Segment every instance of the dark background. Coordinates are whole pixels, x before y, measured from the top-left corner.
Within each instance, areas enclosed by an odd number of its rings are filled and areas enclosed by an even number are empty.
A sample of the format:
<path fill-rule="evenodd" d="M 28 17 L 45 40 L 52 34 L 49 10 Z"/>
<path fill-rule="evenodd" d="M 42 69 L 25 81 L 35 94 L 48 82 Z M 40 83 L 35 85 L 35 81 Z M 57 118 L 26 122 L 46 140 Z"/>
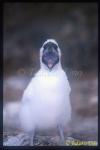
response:
<path fill-rule="evenodd" d="M 98 75 L 98 7 L 96 3 L 4 3 L 4 10 L 3 14 L 4 26 L 3 36 L 4 56 L 4 102 L 11 101 L 21 100 L 22 95 L 24 90 L 27 86 L 32 76 L 38 71 L 39 67 L 39 51 L 44 41 L 50 38 L 57 40 L 62 52 L 62 65 L 68 76 L 69 80 L 72 90 L 71 97 L 71 101 L 73 110 L 72 121 L 73 137 L 88 140 L 97 140 L 97 113 L 98 99 L 97 95 L 98 79 L 97 73 Z"/>
<path fill-rule="evenodd" d="M 97 11 L 98 13 L 97 4 L 95 3 L 39 3 L 5 3 L 4 6 L 4 60 L 4 64 L 6 71 L 10 72 L 14 71 L 20 67 L 36 67 L 36 63 L 38 63 L 37 58 L 33 55 L 38 55 L 40 48 L 45 40 L 49 38 L 53 38 L 56 39 L 64 55 L 64 65 L 69 68 L 96 72 L 98 63 L 97 55 L 98 55 L 97 51 L 98 39 L 98 16 Z"/>

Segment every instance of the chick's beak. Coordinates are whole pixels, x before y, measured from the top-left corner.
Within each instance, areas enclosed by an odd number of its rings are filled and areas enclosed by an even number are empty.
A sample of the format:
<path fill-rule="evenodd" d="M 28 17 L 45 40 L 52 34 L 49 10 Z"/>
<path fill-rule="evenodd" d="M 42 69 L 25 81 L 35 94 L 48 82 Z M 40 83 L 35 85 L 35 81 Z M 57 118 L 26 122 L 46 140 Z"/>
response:
<path fill-rule="evenodd" d="M 48 64 L 48 68 L 52 68 L 53 67 L 53 63 L 52 59 L 49 59 L 48 62 L 47 66 Z"/>

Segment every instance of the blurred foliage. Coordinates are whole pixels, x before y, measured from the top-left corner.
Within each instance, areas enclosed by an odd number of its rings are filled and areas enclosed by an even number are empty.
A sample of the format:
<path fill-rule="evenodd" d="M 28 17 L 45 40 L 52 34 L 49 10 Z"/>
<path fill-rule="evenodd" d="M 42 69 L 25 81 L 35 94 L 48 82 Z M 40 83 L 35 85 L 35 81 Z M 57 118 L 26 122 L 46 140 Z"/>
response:
<path fill-rule="evenodd" d="M 64 57 L 62 59 L 62 64 L 66 67 L 78 70 L 97 72 L 98 60 L 98 8 L 97 3 L 4 3 L 4 71 L 5 73 L 9 72 L 10 73 L 14 71 L 19 68 L 31 68 L 29 67 L 39 68 L 39 50 L 45 40 L 49 38 L 53 38 L 57 40 L 62 51 Z"/>

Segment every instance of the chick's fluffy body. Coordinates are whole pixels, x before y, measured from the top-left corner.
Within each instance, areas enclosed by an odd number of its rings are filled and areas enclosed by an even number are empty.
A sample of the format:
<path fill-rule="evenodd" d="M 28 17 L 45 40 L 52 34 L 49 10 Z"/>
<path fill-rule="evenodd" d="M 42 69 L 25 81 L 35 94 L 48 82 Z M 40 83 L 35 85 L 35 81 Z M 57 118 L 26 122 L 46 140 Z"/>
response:
<path fill-rule="evenodd" d="M 70 95 L 70 93 L 71 89 L 66 75 L 61 66 L 61 52 L 58 46 L 59 60 L 59 62 L 51 71 L 44 65 L 42 61 L 43 47 L 40 50 L 40 63 L 41 67 L 40 69 L 35 75 L 30 82 L 28 86 L 24 92 L 21 104 L 20 117 L 21 124 L 22 128 L 26 131 L 31 131 L 35 129 L 35 128 L 44 129 L 53 128 L 60 124 L 63 126 L 64 126 L 70 121 L 71 115 Z M 49 41 L 54 43 L 57 45 L 56 41 L 52 40 L 47 40 L 44 44 L 48 43 Z"/>

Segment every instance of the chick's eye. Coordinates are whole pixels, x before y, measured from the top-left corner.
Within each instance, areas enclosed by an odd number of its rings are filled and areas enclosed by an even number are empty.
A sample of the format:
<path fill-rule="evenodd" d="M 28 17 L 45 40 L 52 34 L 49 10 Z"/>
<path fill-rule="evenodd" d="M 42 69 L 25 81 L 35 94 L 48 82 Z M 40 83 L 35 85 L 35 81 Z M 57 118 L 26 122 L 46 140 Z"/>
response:
<path fill-rule="evenodd" d="M 58 48 L 57 45 L 54 45 L 54 49 L 57 49 Z"/>

